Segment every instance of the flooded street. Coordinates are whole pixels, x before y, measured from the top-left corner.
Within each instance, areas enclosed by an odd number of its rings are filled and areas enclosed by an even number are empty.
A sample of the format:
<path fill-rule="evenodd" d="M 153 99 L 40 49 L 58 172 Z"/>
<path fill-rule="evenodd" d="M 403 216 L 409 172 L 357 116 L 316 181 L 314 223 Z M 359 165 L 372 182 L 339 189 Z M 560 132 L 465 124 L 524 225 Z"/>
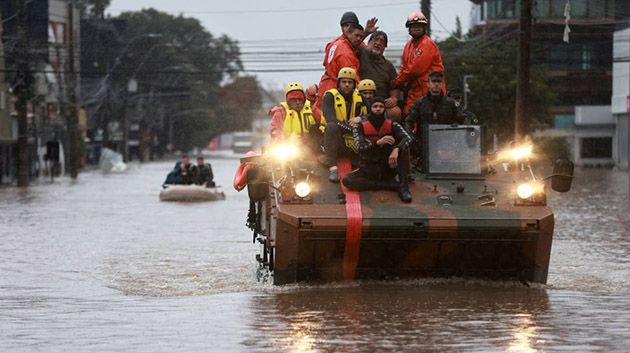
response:
<path fill-rule="evenodd" d="M 65 177 L 50 184 L 43 180 L 23 191 L 7 186 L 0 190 L 0 352 L 425 352 L 626 352 L 630 344 L 630 220 L 627 173 L 600 169 L 577 170 L 573 190 L 567 195 L 552 194 L 549 202 L 557 217 L 548 284 L 526 287 L 518 283 L 495 283 L 459 279 L 386 282 L 362 282 L 350 284 L 273 286 L 256 282 L 254 255 L 259 251 L 245 225 L 248 202 L 247 193 L 235 193 L 230 184 L 238 159 L 211 159 L 217 183 L 224 186 L 226 201 L 189 204 L 160 202 L 157 193 L 172 162 L 133 164 L 125 174 L 104 175 L 97 171 L 82 173 L 76 183 Z"/>

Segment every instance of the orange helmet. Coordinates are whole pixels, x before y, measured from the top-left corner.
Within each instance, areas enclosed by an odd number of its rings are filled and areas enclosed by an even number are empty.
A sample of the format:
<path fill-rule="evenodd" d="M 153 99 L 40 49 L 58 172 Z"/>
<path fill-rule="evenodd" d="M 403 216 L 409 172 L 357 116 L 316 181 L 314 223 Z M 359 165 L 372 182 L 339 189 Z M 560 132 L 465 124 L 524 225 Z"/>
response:
<path fill-rule="evenodd" d="M 427 25 L 428 23 L 426 16 L 419 11 L 415 11 L 410 13 L 407 19 L 405 26 L 408 27 L 412 24 L 416 23 L 423 24 Z"/>

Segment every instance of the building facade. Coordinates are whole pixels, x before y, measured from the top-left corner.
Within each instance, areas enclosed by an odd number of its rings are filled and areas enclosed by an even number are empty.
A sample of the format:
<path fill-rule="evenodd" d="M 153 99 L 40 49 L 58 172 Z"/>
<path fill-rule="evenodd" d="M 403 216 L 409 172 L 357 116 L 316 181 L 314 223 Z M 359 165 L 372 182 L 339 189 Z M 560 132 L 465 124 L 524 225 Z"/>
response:
<path fill-rule="evenodd" d="M 25 2 L 26 29 L 28 40 L 28 48 L 26 58 L 32 73 L 32 85 L 27 105 L 29 144 L 29 171 L 32 178 L 45 172 L 44 156 L 46 143 L 50 141 L 58 141 L 61 145 L 62 156 L 68 145 L 64 114 L 68 104 L 67 100 L 69 83 L 67 79 L 69 48 L 69 0 L 40 0 Z M 7 72 L 12 73 L 17 60 L 14 51 L 16 42 L 25 38 L 18 38 L 18 23 L 16 14 L 17 0 L 0 1 L 0 11 L 4 19 L 2 23 L 2 42 L 6 60 L 4 62 Z M 14 177 L 17 149 L 14 141 L 10 141 L 3 151 L 7 164 L 4 169 L 11 175 L 4 175 L 11 181 Z M 80 35 L 79 10 L 73 7 L 75 50 L 72 55 L 76 58 L 74 68 L 75 72 L 80 72 L 80 63 L 78 59 L 80 52 L 78 42 Z M 9 94 L 8 103 L 11 111 L 14 100 Z M 78 81 L 74 83 L 77 93 L 81 89 Z M 13 78 L 6 74 L 6 81 L 10 82 Z M 62 159 L 61 164 L 65 164 Z"/>
<path fill-rule="evenodd" d="M 617 150 L 616 163 L 618 167 L 625 170 L 629 170 L 630 150 L 630 144 L 629 140 L 630 132 L 630 27 L 616 32 L 615 31 L 613 43 L 613 83 L 612 88 L 611 111 L 616 122 L 615 149 Z"/>
<path fill-rule="evenodd" d="M 533 62 L 542 65 L 548 69 L 552 87 L 557 95 L 557 102 L 551 111 L 557 121 L 564 122 L 575 119 L 575 105 L 610 105 L 612 83 L 612 56 L 613 32 L 621 27 L 626 26 L 630 13 L 630 1 L 623 0 L 540 0 L 532 2 L 532 42 Z M 471 23 L 474 30 L 487 33 L 502 27 L 517 36 L 518 24 L 520 13 L 520 0 L 472 0 L 473 4 Z M 564 42 L 565 24 L 565 13 L 567 2 L 569 3 L 569 29 L 568 42 Z"/>

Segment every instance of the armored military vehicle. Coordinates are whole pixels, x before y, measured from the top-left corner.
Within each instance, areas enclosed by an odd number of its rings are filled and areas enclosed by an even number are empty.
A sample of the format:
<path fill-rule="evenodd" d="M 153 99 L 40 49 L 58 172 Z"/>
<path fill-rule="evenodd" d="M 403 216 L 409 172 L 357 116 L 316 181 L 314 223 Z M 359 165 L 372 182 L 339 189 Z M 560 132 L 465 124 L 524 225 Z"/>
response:
<path fill-rule="evenodd" d="M 516 145 L 507 150 L 489 155 L 484 146 L 484 129 L 475 125 L 428 125 L 424 132 L 421 169 L 412 173 L 413 203 L 402 203 L 395 192 L 387 191 L 354 192 L 327 180 L 327 169 L 317 164 L 314 157 L 299 153 L 300 146 L 281 145 L 273 146 L 263 155 L 241 159 L 246 171 L 250 205 L 248 225 L 254 232 L 254 241 L 261 243 L 262 251 L 257 257 L 261 268 L 271 271 L 274 285 L 305 281 L 337 281 L 359 279 L 403 279 L 429 277 L 466 277 L 546 283 L 554 228 L 554 214 L 546 204 L 547 183 L 556 191 L 565 192 L 570 189 L 574 164 L 565 160 L 556 161 L 552 175 L 542 178 L 535 174 L 533 148 L 530 144 Z M 341 176 L 350 171 L 350 162 L 341 160 L 338 164 Z"/>

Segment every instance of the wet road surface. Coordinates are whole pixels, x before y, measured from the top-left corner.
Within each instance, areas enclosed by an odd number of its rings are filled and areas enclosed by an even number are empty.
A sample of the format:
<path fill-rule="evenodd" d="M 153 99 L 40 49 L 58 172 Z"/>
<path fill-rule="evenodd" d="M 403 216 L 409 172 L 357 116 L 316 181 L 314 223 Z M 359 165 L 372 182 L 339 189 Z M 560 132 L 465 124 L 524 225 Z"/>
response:
<path fill-rule="evenodd" d="M 254 256 L 258 249 L 244 225 L 248 202 L 246 193 L 236 193 L 230 186 L 238 160 L 211 159 L 218 184 L 225 185 L 226 201 L 190 204 L 158 202 L 160 185 L 173 162 L 133 164 L 125 174 L 102 174 L 97 171 L 82 173 L 77 183 L 61 177 L 52 185 L 42 181 L 25 191 L 9 186 L 0 189 L 0 352 L 383 352 L 448 352 L 627 352 L 630 345 L 630 211 L 628 200 L 628 173 L 606 170 L 578 170 L 572 191 L 566 195 L 553 194 L 549 202 L 557 215 L 548 284 L 526 287 L 518 283 L 495 283 L 459 279 L 386 282 L 362 282 L 350 284 L 269 286 L 256 281 Z"/>

